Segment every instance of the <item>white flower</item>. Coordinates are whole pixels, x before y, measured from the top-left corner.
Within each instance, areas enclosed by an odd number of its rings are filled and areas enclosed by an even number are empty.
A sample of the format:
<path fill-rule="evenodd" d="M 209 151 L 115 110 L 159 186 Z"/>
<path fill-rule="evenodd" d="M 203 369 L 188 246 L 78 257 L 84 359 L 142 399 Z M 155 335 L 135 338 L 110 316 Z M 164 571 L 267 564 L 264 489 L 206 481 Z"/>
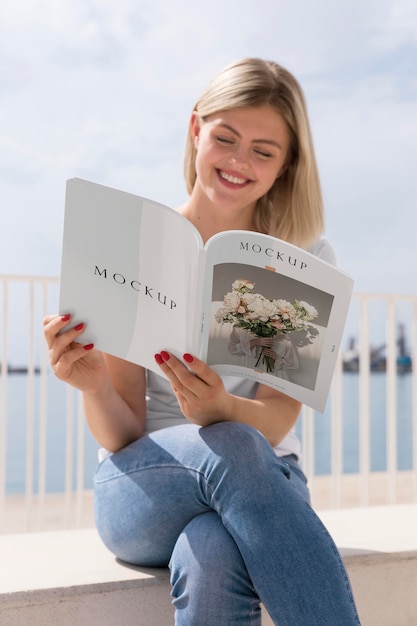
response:
<path fill-rule="evenodd" d="M 234 291 L 227 293 L 224 297 L 224 304 L 225 308 L 229 311 L 236 311 L 240 305 L 241 301 L 241 297 L 239 293 L 235 291 Z"/>
<path fill-rule="evenodd" d="M 312 304 L 308 304 L 308 302 L 304 302 L 304 300 L 296 300 L 295 302 L 296 306 L 303 318 L 308 321 L 314 320 L 318 316 L 318 312 L 316 308 Z"/>
<path fill-rule="evenodd" d="M 246 300 L 247 306 L 251 319 L 255 319 L 258 318 L 264 321 L 268 321 L 269 318 L 274 315 L 276 311 L 274 305 L 270 300 L 259 294 L 246 294 Z"/>
<path fill-rule="evenodd" d="M 280 314 L 289 318 L 294 317 L 295 317 L 295 313 L 296 313 L 293 305 L 289 302 L 285 300 L 281 299 L 278 299 L 273 301 Z"/>
<path fill-rule="evenodd" d="M 232 287 L 233 291 L 238 291 L 242 293 L 252 292 L 254 290 L 255 284 L 252 282 L 246 279 L 238 279 L 233 282 Z"/>
<path fill-rule="evenodd" d="M 225 308 L 221 308 L 217 310 L 215 314 L 215 318 L 217 323 L 221 323 L 225 322 L 227 317 L 228 312 Z"/>

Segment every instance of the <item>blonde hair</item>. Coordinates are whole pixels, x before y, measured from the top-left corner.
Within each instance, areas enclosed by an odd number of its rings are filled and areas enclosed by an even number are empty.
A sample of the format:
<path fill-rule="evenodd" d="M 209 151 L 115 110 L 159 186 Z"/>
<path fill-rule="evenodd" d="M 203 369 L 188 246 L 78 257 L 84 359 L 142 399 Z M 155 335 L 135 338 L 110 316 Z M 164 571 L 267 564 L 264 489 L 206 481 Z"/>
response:
<path fill-rule="evenodd" d="M 256 58 L 247 58 L 227 66 L 209 84 L 197 102 L 194 108 L 203 119 L 217 112 L 239 108 L 255 107 L 267 104 L 273 107 L 285 119 L 290 135 L 290 145 L 287 156 L 286 168 L 266 195 L 259 199 L 256 206 L 254 217 L 257 230 L 270 234 L 302 247 L 307 247 L 317 239 L 323 231 L 324 223 L 323 205 L 321 189 L 304 94 L 298 82 L 290 72 L 274 62 Z M 187 137 L 184 164 L 184 170 L 188 193 L 192 192 L 196 179 L 195 159 L 196 151 L 190 126 Z"/>

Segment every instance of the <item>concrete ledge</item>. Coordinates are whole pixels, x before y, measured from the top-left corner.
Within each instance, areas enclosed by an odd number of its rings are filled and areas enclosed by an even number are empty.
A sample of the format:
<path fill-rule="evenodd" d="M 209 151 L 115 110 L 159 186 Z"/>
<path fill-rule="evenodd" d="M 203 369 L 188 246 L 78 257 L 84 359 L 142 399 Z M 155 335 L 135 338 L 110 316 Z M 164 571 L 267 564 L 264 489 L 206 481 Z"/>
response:
<path fill-rule="evenodd" d="M 119 563 L 103 545 L 94 529 L 77 530 L 0 536 L 0 623 L 5 626 L 40 625 L 81 626 L 122 624 L 126 626 L 167 626 L 173 624 L 173 610 L 170 597 L 168 571 L 164 569 L 138 568 Z M 363 626 L 411 626 L 417 623 L 417 505 L 396 506 L 319 512 L 320 516 L 334 537 L 344 559 L 351 579 Z M 264 614 L 263 626 L 272 624 L 268 616 Z"/>
<path fill-rule="evenodd" d="M 173 623 L 173 611 L 169 591 L 169 574 L 167 569 L 145 568 L 136 568 L 119 563 L 103 545 L 95 529 L 63 531 L 0 536 L 0 623 L 5 626 L 20 626 L 24 624 L 72 626 L 76 624 L 80 626 L 128 624 L 156 626 Z"/>
<path fill-rule="evenodd" d="M 320 511 L 319 515 L 335 540 L 343 557 L 352 585 L 356 601 L 363 626 L 416 626 L 417 619 L 417 503 L 400 505 L 326 511 Z"/>

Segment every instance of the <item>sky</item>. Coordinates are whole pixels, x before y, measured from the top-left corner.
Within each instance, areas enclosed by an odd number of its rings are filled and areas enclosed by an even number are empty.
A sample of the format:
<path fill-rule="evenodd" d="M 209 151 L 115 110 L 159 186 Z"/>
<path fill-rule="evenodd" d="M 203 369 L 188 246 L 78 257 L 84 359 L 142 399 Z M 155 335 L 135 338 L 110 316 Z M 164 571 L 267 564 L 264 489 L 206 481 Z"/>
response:
<path fill-rule="evenodd" d="M 193 104 L 208 81 L 227 64 L 242 57 L 255 56 L 276 60 L 296 75 L 306 94 L 325 200 L 326 233 L 336 250 L 340 267 L 355 278 L 355 292 L 416 294 L 417 228 L 417 4 L 414 0 L 228 0 L 166 2 L 162 0 L 18 0 L 0 4 L 0 274 L 59 275 L 66 179 L 76 176 L 149 197 L 176 208 L 187 198 L 182 172 L 185 132 Z"/>

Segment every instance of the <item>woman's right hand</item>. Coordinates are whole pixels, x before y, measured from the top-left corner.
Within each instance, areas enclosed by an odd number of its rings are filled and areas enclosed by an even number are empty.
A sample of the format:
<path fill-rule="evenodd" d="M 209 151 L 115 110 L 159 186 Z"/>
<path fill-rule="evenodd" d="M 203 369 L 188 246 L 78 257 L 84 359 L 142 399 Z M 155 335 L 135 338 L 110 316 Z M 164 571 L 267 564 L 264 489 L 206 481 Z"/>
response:
<path fill-rule="evenodd" d="M 84 392 L 97 392 L 108 376 L 105 361 L 101 352 L 95 349 L 93 344 L 84 345 L 76 341 L 85 329 L 85 324 L 80 324 L 69 330 L 62 332 L 70 323 L 71 319 L 70 315 L 51 315 L 45 317 L 43 321 L 44 327 L 44 333 L 49 350 L 50 363 L 55 375 L 61 380 Z"/>

